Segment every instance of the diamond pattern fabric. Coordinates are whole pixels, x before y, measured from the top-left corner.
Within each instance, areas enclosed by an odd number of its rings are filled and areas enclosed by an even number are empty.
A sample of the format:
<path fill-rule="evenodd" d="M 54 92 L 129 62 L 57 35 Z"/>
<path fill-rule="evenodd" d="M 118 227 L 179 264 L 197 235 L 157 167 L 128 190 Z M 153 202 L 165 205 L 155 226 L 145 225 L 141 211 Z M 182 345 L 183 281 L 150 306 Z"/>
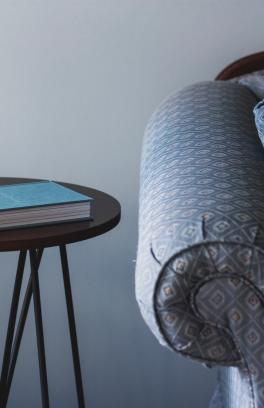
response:
<path fill-rule="evenodd" d="M 264 317 L 262 294 L 264 289 L 264 190 L 262 186 L 264 178 L 264 151 L 255 128 L 253 112 L 257 99 L 246 87 L 230 82 L 213 81 L 192 85 L 166 99 L 152 116 L 146 130 L 143 146 L 141 166 L 138 251 L 136 269 L 136 296 L 144 319 L 160 342 L 176 352 L 210 365 L 233 366 L 229 368 L 221 368 L 219 388 L 211 403 L 211 408 L 264 408 L 262 392 L 264 372 L 261 368 Z M 243 406 L 238 393 L 238 388 L 244 390 Z"/>
<path fill-rule="evenodd" d="M 264 147 L 264 100 L 261 100 L 254 108 L 253 112 L 254 112 L 255 117 L 255 121 L 259 136 L 261 141 Z"/>

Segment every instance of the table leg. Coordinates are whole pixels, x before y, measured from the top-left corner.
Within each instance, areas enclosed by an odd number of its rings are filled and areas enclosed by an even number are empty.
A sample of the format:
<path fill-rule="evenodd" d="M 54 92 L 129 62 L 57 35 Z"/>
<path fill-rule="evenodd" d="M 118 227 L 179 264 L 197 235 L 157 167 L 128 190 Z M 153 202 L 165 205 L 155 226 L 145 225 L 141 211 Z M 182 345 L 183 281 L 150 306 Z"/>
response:
<path fill-rule="evenodd" d="M 8 326 L 3 357 L 3 361 L 2 366 L 0 384 L 0 406 L 3 406 L 4 399 L 6 387 L 8 373 L 10 362 L 11 353 L 16 321 L 18 307 L 22 281 L 23 277 L 25 264 L 26 256 L 27 251 L 21 251 L 19 257 L 17 270 L 10 310 Z"/>
<path fill-rule="evenodd" d="M 30 258 L 31 271 L 16 331 L 14 334 L 21 288 L 27 251 L 21 251 L 20 253 L 10 312 L 9 320 L 4 352 L 2 370 L 0 380 L 0 408 L 5 408 L 7 404 L 18 354 L 31 300 L 33 294 L 38 353 L 40 375 L 42 404 L 43 408 L 49 408 L 49 397 L 47 375 L 44 340 L 42 317 L 40 296 L 38 271 L 43 252 L 42 248 L 37 250 L 29 250 Z M 60 252 L 63 276 L 65 293 L 69 326 L 76 385 L 79 408 L 85 408 L 83 388 L 80 363 L 75 320 L 71 287 L 66 247 L 63 244 L 60 248 Z"/>
<path fill-rule="evenodd" d="M 65 245 L 60 245 L 60 252 L 62 268 L 67 309 L 70 334 L 73 360 L 76 386 L 78 401 L 79 408 L 85 408 L 85 404 L 82 379 L 81 371 L 79 354 L 77 337 L 75 319 L 74 312 L 72 295 L 68 263 L 66 247 Z"/>
<path fill-rule="evenodd" d="M 31 277 L 32 281 L 32 287 L 34 306 L 35 318 L 37 341 L 38 353 L 40 376 L 42 403 L 43 408 L 49 408 L 49 400 L 48 387 L 47 374 L 45 352 L 43 329 L 42 317 L 40 296 L 39 283 L 38 273 L 37 256 L 35 250 L 30 250 Z"/>
<path fill-rule="evenodd" d="M 32 277 L 30 276 L 22 306 L 20 315 L 13 344 L 12 349 L 12 354 L 10 360 L 9 370 L 5 389 L 3 401 L 3 407 L 6 407 L 9 395 L 14 373 L 15 368 L 18 354 L 23 334 L 28 311 L 32 296 Z M 42 248 L 37 251 L 37 268 L 39 268 L 43 252 Z"/>

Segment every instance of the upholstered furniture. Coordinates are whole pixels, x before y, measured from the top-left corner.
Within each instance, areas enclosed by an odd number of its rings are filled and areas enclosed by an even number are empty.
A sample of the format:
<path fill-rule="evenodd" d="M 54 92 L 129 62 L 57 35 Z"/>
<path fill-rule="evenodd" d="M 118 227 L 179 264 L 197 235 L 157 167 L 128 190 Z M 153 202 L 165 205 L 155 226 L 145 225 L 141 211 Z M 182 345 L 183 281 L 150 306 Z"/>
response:
<path fill-rule="evenodd" d="M 153 114 L 147 127 L 143 145 L 140 186 L 139 235 L 136 271 L 136 295 L 143 317 L 159 341 L 175 352 L 211 366 L 219 366 L 219 383 L 210 408 L 264 408 L 264 179 L 264 149 L 258 136 L 254 121 L 253 110 L 259 99 L 245 86 L 225 80 L 238 75 L 264 68 L 264 54 L 260 53 L 241 60 L 230 66 L 218 76 L 218 80 L 194 84 L 174 94 L 164 101 Z"/>

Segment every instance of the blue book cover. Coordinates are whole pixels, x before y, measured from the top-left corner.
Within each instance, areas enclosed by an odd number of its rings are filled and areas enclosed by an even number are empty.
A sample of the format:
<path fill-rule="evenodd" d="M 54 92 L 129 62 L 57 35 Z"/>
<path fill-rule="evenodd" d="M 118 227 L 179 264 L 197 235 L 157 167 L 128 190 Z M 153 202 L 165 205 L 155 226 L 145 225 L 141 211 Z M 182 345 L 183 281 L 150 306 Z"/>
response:
<path fill-rule="evenodd" d="M 0 186 L 0 211 L 6 210 L 26 208 L 50 205 L 92 201 L 92 198 L 72 190 L 52 181 L 41 181 L 39 182 L 32 182 L 17 184 Z"/>

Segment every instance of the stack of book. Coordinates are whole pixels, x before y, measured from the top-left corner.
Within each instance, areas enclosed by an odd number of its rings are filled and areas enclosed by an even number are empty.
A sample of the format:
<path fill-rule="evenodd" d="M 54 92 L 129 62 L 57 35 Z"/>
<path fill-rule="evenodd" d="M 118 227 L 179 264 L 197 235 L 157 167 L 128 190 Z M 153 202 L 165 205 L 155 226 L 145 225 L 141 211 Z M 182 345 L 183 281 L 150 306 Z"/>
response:
<path fill-rule="evenodd" d="M 0 186 L 0 230 L 19 228 L 66 222 L 91 220 L 91 204 L 92 198 L 72 190 L 52 181 L 42 181 L 38 182 L 34 182 L 4 185 Z"/>

